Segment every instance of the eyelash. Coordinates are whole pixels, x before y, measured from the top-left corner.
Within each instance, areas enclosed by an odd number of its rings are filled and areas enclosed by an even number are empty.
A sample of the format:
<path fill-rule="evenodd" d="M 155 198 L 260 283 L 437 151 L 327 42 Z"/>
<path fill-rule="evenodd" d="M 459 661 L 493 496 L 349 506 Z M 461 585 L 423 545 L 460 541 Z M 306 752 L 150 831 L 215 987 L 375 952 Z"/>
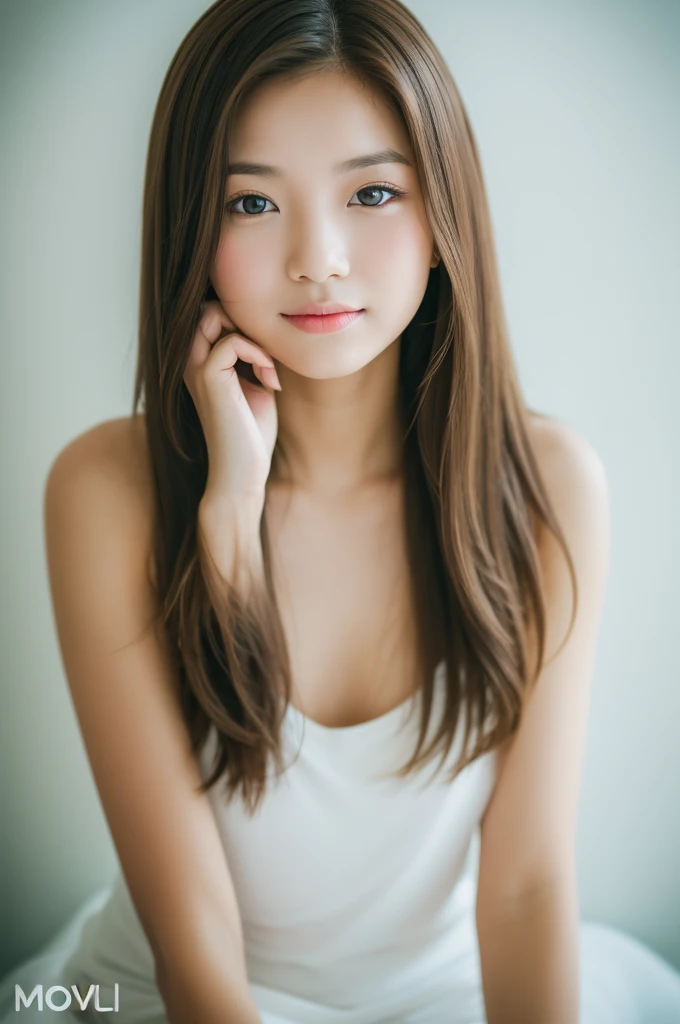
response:
<path fill-rule="evenodd" d="M 248 191 L 242 191 L 229 199 L 225 205 L 225 214 L 230 215 L 243 216 L 253 219 L 260 217 L 265 213 L 274 212 L 272 211 L 263 211 L 254 214 L 243 211 L 237 211 L 233 208 L 237 202 L 243 198 L 252 196 L 263 199 L 267 202 L 273 202 L 262 195 Z M 355 196 L 360 191 L 375 189 L 390 193 L 394 199 L 406 195 L 405 191 L 383 182 L 378 182 L 363 186 L 354 193 Z M 391 205 L 392 199 L 386 202 L 371 206 L 363 204 L 351 204 L 356 206 L 360 206 L 366 209 L 379 209 Z"/>

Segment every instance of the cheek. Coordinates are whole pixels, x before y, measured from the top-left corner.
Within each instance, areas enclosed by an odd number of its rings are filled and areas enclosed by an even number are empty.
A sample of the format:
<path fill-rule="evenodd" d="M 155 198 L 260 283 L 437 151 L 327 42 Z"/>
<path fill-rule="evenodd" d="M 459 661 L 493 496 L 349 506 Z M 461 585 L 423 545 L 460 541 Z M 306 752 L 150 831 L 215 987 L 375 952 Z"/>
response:
<path fill-rule="evenodd" d="M 378 224 L 360 247 L 360 262 L 364 278 L 371 282 L 372 286 L 399 308 L 411 305 L 413 292 L 421 295 L 429 275 L 433 241 L 427 225 L 416 215 L 412 217 L 386 217 L 385 222 Z"/>
<path fill-rule="evenodd" d="M 427 227 L 415 213 L 411 216 L 403 216 L 402 211 L 395 210 L 393 215 L 387 213 L 381 221 L 376 215 L 376 223 L 359 244 L 360 260 L 367 270 L 384 278 L 386 274 L 401 272 L 417 273 L 419 268 L 423 263 L 428 264 L 431 258 L 432 243 L 427 236 Z"/>
<path fill-rule="evenodd" d="M 261 298 L 263 289 L 267 287 L 271 273 L 271 258 L 267 258 L 267 251 L 257 239 L 255 230 L 249 234 L 248 230 L 241 232 L 235 231 L 224 234 L 214 261 L 211 276 L 221 301 L 235 303 L 252 301 L 257 295 Z"/>

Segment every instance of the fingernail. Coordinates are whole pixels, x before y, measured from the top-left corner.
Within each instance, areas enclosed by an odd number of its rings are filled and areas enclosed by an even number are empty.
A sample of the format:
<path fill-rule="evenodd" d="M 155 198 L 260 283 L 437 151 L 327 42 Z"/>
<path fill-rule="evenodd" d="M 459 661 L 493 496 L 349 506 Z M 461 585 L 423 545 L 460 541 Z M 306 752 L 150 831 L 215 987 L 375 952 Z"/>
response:
<path fill-rule="evenodd" d="M 269 386 L 277 390 L 281 390 L 281 386 L 278 377 L 277 373 L 274 367 L 263 367 L 263 372 L 269 384 Z"/>

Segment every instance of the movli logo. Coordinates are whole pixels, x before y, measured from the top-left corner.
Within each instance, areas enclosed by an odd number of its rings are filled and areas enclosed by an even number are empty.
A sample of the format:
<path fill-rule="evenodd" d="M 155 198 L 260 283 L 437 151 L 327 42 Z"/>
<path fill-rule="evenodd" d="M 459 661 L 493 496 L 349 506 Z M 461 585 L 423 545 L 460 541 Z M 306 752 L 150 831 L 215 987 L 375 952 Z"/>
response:
<path fill-rule="evenodd" d="M 90 984 L 85 998 L 81 997 L 77 985 L 72 985 L 70 990 L 64 986 L 53 985 L 47 989 L 44 995 L 44 1003 L 47 1008 L 59 1012 L 70 1009 L 74 997 L 81 1011 L 87 1008 L 94 993 L 93 1008 L 99 1012 L 119 1012 L 119 983 L 114 983 L 113 988 L 114 1006 L 100 1006 L 100 999 L 99 984 Z M 43 1011 L 43 984 L 36 985 L 27 997 L 21 986 L 17 984 L 15 988 L 15 1009 L 18 1013 L 22 1007 L 27 1008 L 37 999 L 37 1010 Z M 66 998 L 64 1002 L 54 1002 L 55 993 Z M 77 1006 L 72 1009 L 77 1013 Z"/>

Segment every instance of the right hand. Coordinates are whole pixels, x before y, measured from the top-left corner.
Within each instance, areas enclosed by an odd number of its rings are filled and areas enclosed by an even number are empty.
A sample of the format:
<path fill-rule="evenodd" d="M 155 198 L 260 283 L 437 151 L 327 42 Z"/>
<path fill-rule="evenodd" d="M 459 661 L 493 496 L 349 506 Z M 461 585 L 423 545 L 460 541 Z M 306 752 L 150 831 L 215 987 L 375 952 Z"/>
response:
<path fill-rule="evenodd" d="M 273 360 L 262 348 L 239 333 L 219 302 L 212 300 L 207 302 L 197 327 L 183 378 L 197 411 L 205 436 L 209 462 L 208 475 L 204 497 L 220 502 L 263 501 L 278 429 L 276 401 L 272 388 L 281 389 Z M 238 375 L 235 366 L 238 359 L 252 365 L 254 375 L 264 384 L 261 388 Z"/>

